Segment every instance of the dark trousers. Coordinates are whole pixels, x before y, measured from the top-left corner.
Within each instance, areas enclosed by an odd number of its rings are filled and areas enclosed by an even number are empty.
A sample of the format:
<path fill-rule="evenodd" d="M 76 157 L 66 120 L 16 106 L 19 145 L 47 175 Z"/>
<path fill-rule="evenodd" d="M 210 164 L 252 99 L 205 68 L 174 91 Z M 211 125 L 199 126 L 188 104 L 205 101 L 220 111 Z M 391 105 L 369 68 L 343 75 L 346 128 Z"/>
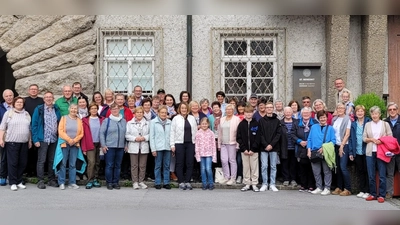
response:
<path fill-rule="evenodd" d="M 148 153 L 146 168 L 146 177 L 150 177 L 149 178 L 153 179 L 155 178 L 154 174 L 155 164 L 155 160 L 156 160 L 154 156 L 151 154 L 151 150 L 149 154 Z"/>
<path fill-rule="evenodd" d="M 366 155 L 356 155 L 355 160 L 356 166 L 357 176 L 359 180 L 359 188 L 360 192 L 369 193 L 370 193 L 369 188 L 368 176 L 366 159 Z"/>
<path fill-rule="evenodd" d="M 237 177 L 241 176 L 243 179 L 243 168 L 242 157 L 242 153 L 239 149 L 237 152 L 236 158 L 237 164 Z"/>
<path fill-rule="evenodd" d="M 186 142 L 182 144 L 175 144 L 176 169 L 176 174 L 178 178 L 178 182 L 181 183 L 186 183 L 190 182 L 192 176 L 193 170 L 194 159 L 195 149 L 195 145 L 190 142 Z M 184 167 L 186 164 L 186 169 L 184 172 Z"/>
<path fill-rule="evenodd" d="M 7 152 L 8 175 L 9 179 L 9 183 L 10 185 L 22 183 L 22 179 L 23 173 L 26 167 L 28 158 L 28 143 L 7 142 L 5 145 L 5 148 Z"/>
<path fill-rule="evenodd" d="M 36 146 L 32 145 L 32 146 L 28 151 L 28 158 L 27 165 L 25 169 L 24 173 L 26 173 L 28 177 L 33 177 L 37 175 L 37 171 L 38 153 L 38 149 Z"/>
<path fill-rule="evenodd" d="M 282 159 L 281 157 L 282 170 L 283 181 L 291 181 L 296 180 L 297 162 L 297 158 L 295 157 L 295 153 L 294 149 L 292 150 L 288 150 L 288 158 L 286 159 Z"/>
<path fill-rule="evenodd" d="M 40 142 L 40 146 L 38 149 L 37 156 L 38 156 L 36 169 L 37 171 L 37 176 L 39 180 L 43 180 L 44 178 L 44 169 L 46 161 L 47 161 L 48 167 L 48 180 L 50 181 L 55 180 L 55 174 L 53 168 L 53 166 L 55 151 L 57 144 L 58 143 L 52 143 Z M 28 160 L 29 163 L 29 158 Z M 28 156 L 29 157 L 29 153 Z"/>
<path fill-rule="evenodd" d="M 369 184 L 370 194 L 375 197 L 382 197 L 385 198 L 386 192 L 386 163 L 383 161 L 377 158 L 377 153 L 373 151 L 372 156 L 366 156 L 368 174 L 369 180 Z M 376 175 L 377 171 L 379 174 L 379 196 L 378 196 L 377 192 L 376 181 Z"/>
<path fill-rule="evenodd" d="M 8 175 L 7 157 L 7 153 L 6 148 L 4 148 L 0 147 L 0 157 L 1 155 L 0 164 L 0 176 L 1 178 L 5 178 L 6 179 Z"/>
<path fill-rule="evenodd" d="M 101 150 L 100 149 L 100 143 L 94 143 L 95 148 L 92 150 L 86 152 L 87 162 L 87 169 L 86 167 L 87 172 L 88 182 L 90 182 L 94 180 L 92 179 L 97 179 L 98 177 L 100 165 L 100 157 L 99 155 Z"/>
<path fill-rule="evenodd" d="M 336 172 L 337 187 L 341 189 L 342 190 L 346 189 L 351 192 L 351 185 L 350 176 L 349 172 L 347 168 L 347 164 L 349 159 L 349 152 L 348 145 L 346 144 L 343 149 L 344 154 L 341 158 L 339 155 L 339 145 L 335 145 L 336 167 L 337 165 Z"/>
<path fill-rule="evenodd" d="M 302 187 L 306 189 L 313 188 L 315 188 L 315 180 L 312 169 L 310 160 L 307 158 L 300 158 L 299 166 L 300 176 L 300 182 Z"/>
<path fill-rule="evenodd" d="M 120 175 L 122 179 L 130 179 L 131 177 L 130 173 L 131 169 L 131 165 L 130 156 L 128 153 L 124 153 L 123 156 L 122 160 L 121 169 Z"/>

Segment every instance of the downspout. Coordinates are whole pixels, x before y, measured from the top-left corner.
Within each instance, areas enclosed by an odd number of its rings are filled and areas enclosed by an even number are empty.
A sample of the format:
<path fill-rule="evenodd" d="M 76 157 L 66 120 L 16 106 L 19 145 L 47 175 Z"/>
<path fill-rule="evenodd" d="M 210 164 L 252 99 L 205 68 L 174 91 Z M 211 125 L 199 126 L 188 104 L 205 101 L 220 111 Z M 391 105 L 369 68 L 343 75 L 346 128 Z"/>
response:
<path fill-rule="evenodd" d="M 187 15 L 187 88 L 186 88 L 188 92 L 192 94 L 192 59 L 193 55 L 192 48 L 192 15 Z"/>

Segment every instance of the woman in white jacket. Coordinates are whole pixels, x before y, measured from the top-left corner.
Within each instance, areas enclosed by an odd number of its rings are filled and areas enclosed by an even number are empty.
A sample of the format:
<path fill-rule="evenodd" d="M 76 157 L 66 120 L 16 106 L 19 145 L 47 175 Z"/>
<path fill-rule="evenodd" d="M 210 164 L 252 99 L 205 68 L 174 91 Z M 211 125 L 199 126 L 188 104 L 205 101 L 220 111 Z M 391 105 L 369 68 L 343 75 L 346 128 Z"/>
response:
<path fill-rule="evenodd" d="M 170 140 L 171 150 L 176 157 L 176 169 L 175 169 L 178 179 L 179 189 L 184 190 L 188 189 L 193 190 L 190 182 L 192 174 L 194 161 L 195 151 L 195 137 L 197 129 L 197 123 L 195 118 L 191 115 L 189 115 L 189 108 L 187 103 L 181 103 L 178 107 L 178 113 L 172 121 L 171 125 Z M 186 171 L 184 171 L 184 165 L 186 165 Z"/>
<path fill-rule="evenodd" d="M 144 117 L 144 108 L 140 106 L 135 109 L 135 116 L 132 120 L 127 123 L 127 128 L 125 137 L 128 142 L 128 147 L 127 151 L 130 155 L 131 169 L 131 173 L 133 184 L 133 189 L 147 189 L 147 185 L 144 184 L 143 181 L 145 177 L 147 158 L 149 151 L 149 123 Z"/>

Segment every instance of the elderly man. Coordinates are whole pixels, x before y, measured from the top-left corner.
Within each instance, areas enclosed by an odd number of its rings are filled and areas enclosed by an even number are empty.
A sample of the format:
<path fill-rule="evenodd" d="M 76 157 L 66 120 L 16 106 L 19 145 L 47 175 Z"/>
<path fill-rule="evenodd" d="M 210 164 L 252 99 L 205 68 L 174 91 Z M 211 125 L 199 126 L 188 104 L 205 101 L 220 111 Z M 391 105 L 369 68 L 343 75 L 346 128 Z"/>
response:
<path fill-rule="evenodd" d="M 283 101 L 281 100 L 276 100 L 274 104 L 275 105 L 275 109 L 274 112 L 277 116 L 278 119 L 281 120 L 284 118 L 284 110 Z"/>
<path fill-rule="evenodd" d="M 395 167 L 397 167 L 399 171 L 400 169 L 400 155 L 397 155 L 393 156 L 388 164 L 386 164 L 386 199 L 391 199 L 393 195 L 393 184 L 395 171 Z M 384 120 L 384 121 L 388 122 L 392 130 L 393 135 L 397 140 L 399 144 L 400 142 L 400 120 L 398 112 L 398 108 L 399 108 L 397 104 L 391 101 L 388 105 L 387 110 L 389 113 L 389 117 Z"/>
<path fill-rule="evenodd" d="M 135 105 L 136 107 L 141 106 L 141 103 L 143 99 L 142 92 L 142 87 L 138 85 L 137 84 L 134 88 L 133 92 L 135 99 Z"/>
<path fill-rule="evenodd" d="M 77 99 L 73 94 L 71 86 L 67 85 L 65 85 L 62 90 L 63 96 L 56 100 L 55 104 L 59 107 L 61 115 L 61 116 L 68 115 L 69 111 L 68 109 L 70 104 L 75 103 L 73 104 L 77 104 Z"/>
<path fill-rule="evenodd" d="M 255 113 L 258 109 L 257 110 L 258 102 L 258 98 L 257 94 L 253 93 L 250 95 L 249 102 L 252 107 L 253 107 L 254 111 L 253 113 Z"/>
<path fill-rule="evenodd" d="M 342 98 L 341 96 L 344 90 L 348 91 L 352 97 L 351 92 L 351 91 L 346 88 L 345 89 L 345 84 L 342 78 L 337 78 L 334 82 L 335 87 L 336 91 L 335 96 L 335 103 L 337 104 L 342 102 Z M 351 99 L 349 101 L 353 102 L 353 99 Z"/>
<path fill-rule="evenodd" d="M 6 111 L 12 109 L 12 104 L 14 97 L 14 93 L 9 89 L 7 89 L 3 91 L 3 97 L 4 101 L 0 104 L 0 122 L 1 122 Z M 0 186 L 4 186 L 7 184 L 6 181 L 8 173 L 7 164 L 7 158 L 5 149 L 0 146 L 0 160 L 1 158 L 0 165 Z"/>
<path fill-rule="evenodd" d="M 53 92 L 46 92 L 44 96 L 44 103 L 36 107 L 33 114 L 32 121 L 32 129 L 36 132 L 32 132 L 32 137 L 33 143 L 38 149 L 38 153 L 37 166 L 36 168 L 39 181 L 37 185 L 38 189 L 45 189 L 46 187 L 44 180 L 44 167 L 46 160 L 48 163 L 48 184 L 54 187 L 58 187 L 58 185 L 53 168 L 52 169 L 53 164 L 55 151 L 58 137 L 57 133 L 58 129 L 58 123 L 61 117 L 60 111 L 57 105 L 53 105 L 54 99 Z"/>

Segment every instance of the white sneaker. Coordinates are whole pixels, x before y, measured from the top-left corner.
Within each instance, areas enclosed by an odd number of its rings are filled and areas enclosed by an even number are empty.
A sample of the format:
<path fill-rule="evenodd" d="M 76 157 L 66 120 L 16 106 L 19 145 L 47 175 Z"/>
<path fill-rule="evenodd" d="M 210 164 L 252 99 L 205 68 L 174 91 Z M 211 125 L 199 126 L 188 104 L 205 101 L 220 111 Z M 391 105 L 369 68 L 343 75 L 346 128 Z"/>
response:
<path fill-rule="evenodd" d="M 331 193 L 329 189 L 325 188 L 321 193 L 321 195 L 326 196 L 326 195 L 330 195 Z"/>
<path fill-rule="evenodd" d="M 139 185 L 139 187 L 143 189 L 147 189 L 149 187 L 147 185 L 142 182 L 141 182 L 137 185 Z"/>
<path fill-rule="evenodd" d="M 137 190 L 138 188 L 139 190 L 139 186 L 138 182 L 134 182 L 133 187 L 133 189 Z"/>
<path fill-rule="evenodd" d="M 226 185 L 230 186 L 234 184 L 235 180 L 234 182 L 234 179 L 230 179 L 230 180 L 226 182 Z"/>
<path fill-rule="evenodd" d="M 13 191 L 17 191 L 18 190 L 17 185 L 13 184 L 12 186 L 11 184 L 11 190 Z"/>
<path fill-rule="evenodd" d="M 313 194 L 321 194 L 322 192 L 323 191 L 319 188 L 316 188 L 315 190 L 310 193 Z"/>
<path fill-rule="evenodd" d="M 241 184 L 242 182 L 242 177 L 240 176 L 238 176 L 236 180 L 237 185 L 238 184 Z"/>
<path fill-rule="evenodd" d="M 75 189 L 79 189 L 79 186 L 75 184 L 72 184 L 68 186 L 68 188 Z"/>
<path fill-rule="evenodd" d="M 62 190 L 65 190 L 65 186 L 66 185 L 62 184 L 60 186 L 59 184 L 59 188 Z"/>
<path fill-rule="evenodd" d="M 21 189 L 26 189 L 26 186 L 21 183 L 16 186 Z"/>
<path fill-rule="evenodd" d="M 230 180 L 225 179 L 224 177 L 223 180 L 220 180 L 219 183 L 223 185 L 228 184 L 226 183 Z"/>
<path fill-rule="evenodd" d="M 250 185 L 245 185 L 241 190 L 241 191 L 245 192 L 243 191 L 248 191 L 250 189 Z"/>
<path fill-rule="evenodd" d="M 267 190 L 268 186 L 264 184 L 263 184 L 261 188 L 260 189 L 261 192 L 263 192 Z"/>
<path fill-rule="evenodd" d="M 366 193 L 362 192 L 361 192 L 355 196 L 359 197 L 357 198 L 362 198 L 362 196 Z"/>
<path fill-rule="evenodd" d="M 369 193 L 365 193 L 362 197 L 364 199 L 368 198 L 370 195 Z"/>
<path fill-rule="evenodd" d="M 278 192 L 279 191 L 276 187 L 275 185 L 270 185 L 270 190 L 275 191 L 273 192 Z"/>
<path fill-rule="evenodd" d="M 260 191 L 258 187 L 256 185 L 252 185 L 252 188 L 254 192 L 259 192 Z"/>

